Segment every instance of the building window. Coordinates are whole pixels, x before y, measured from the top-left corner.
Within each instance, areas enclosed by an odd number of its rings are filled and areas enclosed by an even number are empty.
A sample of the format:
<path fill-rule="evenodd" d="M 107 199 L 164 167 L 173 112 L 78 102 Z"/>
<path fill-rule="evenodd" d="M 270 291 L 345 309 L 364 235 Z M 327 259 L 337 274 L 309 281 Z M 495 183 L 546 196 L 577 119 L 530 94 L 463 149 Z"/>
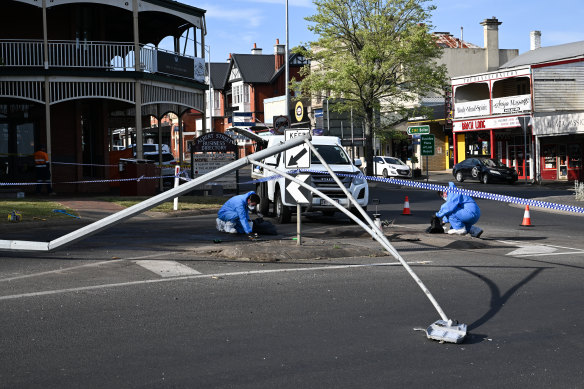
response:
<path fill-rule="evenodd" d="M 249 86 L 245 84 L 241 87 L 243 87 L 243 102 L 245 103 L 249 103 Z"/>

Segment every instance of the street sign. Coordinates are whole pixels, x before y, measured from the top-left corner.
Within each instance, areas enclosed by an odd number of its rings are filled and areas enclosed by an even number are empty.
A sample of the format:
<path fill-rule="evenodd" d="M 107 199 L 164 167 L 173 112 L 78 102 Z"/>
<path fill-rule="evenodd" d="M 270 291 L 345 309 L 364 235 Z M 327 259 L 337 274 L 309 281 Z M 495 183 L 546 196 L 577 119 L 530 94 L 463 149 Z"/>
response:
<path fill-rule="evenodd" d="M 278 135 L 280 135 L 284 134 L 284 130 L 290 127 L 290 119 L 286 116 L 274 116 L 273 119 L 274 133 Z"/>
<path fill-rule="evenodd" d="M 421 135 L 421 156 L 433 156 L 435 153 L 434 148 L 435 150 L 435 140 L 434 135 L 430 134 L 423 134 L 425 135 Z"/>
<path fill-rule="evenodd" d="M 298 122 L 300 122 L 302 119 L 304 115 L 304 109 L 303 105 L 301 101 L 298 101 L 295 107 L 295 117 Z"/>
<path fill-rule="evenodd" d="M 430 130 L 430 126 L 428 125 L 423 125 L 419 126 L 409 126 L 407 129 L 407 133 L 408 135 L 421 134 L 429 134 Z"/>
<path fill-rule="evenodd" d="M 296 183 L 288 180 L 286 180 L 285 201 L 287 203 L 306 204 L 310 204 L 312 201 L 312 192 Z M 311 176 L 308 174 L 300 174 L 295 177 L 299 180 L 309 185 L 313 184 L 312 183 Z"/>
<path fill-rule="evenodd" d="M 304 142 L 303 144 L 284 151 L 284 160 L 286 169 L 308 169 L 310 166 L 311 155 L 309 147 Z M 285 140 L 287 141 L 295 137 L 302 136 L 309 134 L 310 130 L 308 129 L 290 129 L 285 131 Z"/>

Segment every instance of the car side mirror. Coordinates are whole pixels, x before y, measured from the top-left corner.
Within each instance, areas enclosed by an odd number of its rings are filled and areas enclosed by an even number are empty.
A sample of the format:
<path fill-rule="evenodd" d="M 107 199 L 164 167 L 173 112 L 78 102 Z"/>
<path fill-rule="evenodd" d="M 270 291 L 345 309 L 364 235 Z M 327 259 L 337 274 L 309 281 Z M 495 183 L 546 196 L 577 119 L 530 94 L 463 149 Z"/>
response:
<path fill-rule="evenodd" d="M 358 159 L 354 159 L 354 164 L 357 168 L 358 167 L 362 166 L 362 162 L 361 159 L 357 158 Z"/>

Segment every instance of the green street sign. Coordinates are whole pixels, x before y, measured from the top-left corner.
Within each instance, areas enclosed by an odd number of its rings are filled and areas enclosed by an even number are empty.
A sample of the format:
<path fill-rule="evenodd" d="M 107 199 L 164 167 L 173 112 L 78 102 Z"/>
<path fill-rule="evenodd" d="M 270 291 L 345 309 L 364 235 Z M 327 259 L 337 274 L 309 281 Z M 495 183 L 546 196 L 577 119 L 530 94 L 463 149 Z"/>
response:
<path fill-rule="evenodd" d="M 429 134 L 430 130 L 430 126 L 428 125 L 423 125 L 419 126 L 409 126 L 407 129 L 407 134 L 410 135 L 425 134 Z"/>
<path fill-rule="evenodd" d="M 435 150 L 435 140 L 434 135 L 430 134 L 422 134 L 421 137 L 420 146 L 421 144 L 421 155 L 424 156 L 433 156 L 435 153 L 434 148 Z"/>

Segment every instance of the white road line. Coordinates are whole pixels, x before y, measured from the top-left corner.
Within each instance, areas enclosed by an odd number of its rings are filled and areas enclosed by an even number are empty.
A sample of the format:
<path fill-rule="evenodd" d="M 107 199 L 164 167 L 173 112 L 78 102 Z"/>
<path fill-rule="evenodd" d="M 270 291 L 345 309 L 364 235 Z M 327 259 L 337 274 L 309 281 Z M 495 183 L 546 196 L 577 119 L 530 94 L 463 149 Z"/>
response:
<path fill-rule="evenodd" d="M 297 268 L 247 271 L 227 273 L 201 274 L 180 277 L 166 278 L 117 283 L 89 286 L 27 293 L 12 295 L 0 296 L 0 300 L 12 300 L 29 297 L 35 297 L 76 292 L 128 286 L 166 282 L 172 282 L 182 280 L 187 280 L 203 278 L 214 278 L 236 276 L 242 276 L 273 273 L 298 272 L 306 271 L 327 270 L 332 270 L 352 268 L 361 268 L 381 266 L 402 266 L 399 262 L 388 263 L 388 262 L 380 263 L 358 265 L 348 265 L 328 266 Z M 415 261 L 413 262 L 408 262 L 408 264 L 428 264 L 432 261 Z"/>
<path fill-rule="evenodd" d="M 10 281 L 27 278 L 45 275 L 59 273 L 63 273 L 71 270 L 83 268 L 88 267 L 96 267 L 105 264 L 117 263 L 122 259 L 116 259 L 114 260 L 110 260 L 75 266 L 64 268 L 48 271 L 23 275 L 0 279 L 0 282 Z"/>
<path fill-rule="evenodd" d="M 543 244 L 532 244 L 516 241 L 506 241 L 502 240 L 498 242 L 518 246 L 520 247 L 505 255 L 509 256 L 521 257 L 542 256 L 547 256 L 577 254 L 584 254 L 584 250 L 582 249 L 562 246 Z M 560 250 L 572 250 L 570 251 L 557 251 Z"/>
<path fill-rule="evenodd" d="M 6 278 L 0 279 L 0 282 L 10 281 L 27 278 L 46 275 L 59 273 L 63 273 L 68 271 L 88 267 L 95 267 L 100 266 L 106 264 L 116 263 L 120 261 L 127 260 L 134 260 L 146 258 L 151 258 L 160 256 L 165 255 L 173 254 L 177 252 L 164 252 L 142 256 L 128 258 L 124 259 L 118 258 L 110 260 L 103 261 L 75 266 L 64 268 L 48 271 L 17 276 Z"/>
<path fill-rule="evenodd" d="M 161 260 L 134 260 L 132 262 L 162 277 L 178 277 L 198 274 L 202 274 L 194 269 L 175 261 Z"/>

